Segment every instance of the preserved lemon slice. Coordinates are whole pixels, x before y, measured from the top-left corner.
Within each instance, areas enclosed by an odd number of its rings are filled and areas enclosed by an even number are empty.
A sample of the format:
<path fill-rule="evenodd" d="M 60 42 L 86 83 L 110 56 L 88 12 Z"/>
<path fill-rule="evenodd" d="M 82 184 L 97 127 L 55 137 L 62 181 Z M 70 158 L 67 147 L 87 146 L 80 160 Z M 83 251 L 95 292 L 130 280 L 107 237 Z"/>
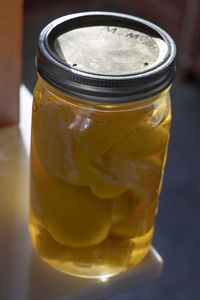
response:
<path fill-rule="evenodd" d="M 134 248 L 134 243 L 127 239 L 123 239 L 112 237 L 108 238 L 99 245 L 80 249 L 78 248 L 72 248 L 63 246 L 55 241 L 50 235 L 47 231 L 42 229 L 36 233 L 34 227 L 33 229 L 30 227 L 34 239 L 33 242 L 36 249 L 43 258 L 49 260 L 54 260 L 54 262 L 57 260 L 62 263 L 65 262 L 72 262 L 75 264 L 81 264 L 98 265 L 107 266 L 124 267 L 128 265 L 132 252 Z"/>
<path fill-rule="evenodd" d="M 83 151 L 83 150 L 77 147 L 75 155 L 76 157 L 76 161 L 77 167 L 80 172 L 81 175 L 85 180 L 90 187 L 92 191 L 93 194 L 99 198 L 106 199 L 114 197 L 120 195 L 125 192 L 126 189 L 122 186 L 114 183 L 111 183 L 102 177 L 100 173 L 92 166 L 88 157 Z"/>
<path fill-rule="evenodd" d="M 113 224 L 110 230 L 110 235 L 120 237 L 128 238 L 132 238 L 144 235 L 145 234 L 154 226 L 154 222 L 156 211 L 155 200 L 153 206 L 152 204 L 150 209 L 146 204 L 146 201 L 142 201 L 139 205 L 135 207 L 134 212 L 127 217 L 120 221 Z"/>
<path fill-rule="evenodd" d="M 142 158 L 153 155 L 154 154 L 161 150 L 166 145 L 168 141 L 169 135 L 167 130 L 161 126 L 158 126 L 153 129 L 145 131 L 137 131 L 133 132 L 122 139 L 121 139 L 119 143 L 111 148 L 108 152 L 109 153 L 118 156 L 133 158 Z"/>
<path fill-rule="evenodd" d="M 153 108 L 150 113 L 145 116 L 138 125 L 137 124 L 136 130 L 149 130 L 160 125 L 167 116 L 168 112 L 170 108 L 170 103 L 168 97 L 169 97 L 167 93 L 166 93 L 158 100 L 154 102 L 153 107 Z"/>
<path fill-rule="evenodd" d="M 142 198 L 151 199 L 157 192 L 159 188 L 160 181 L 162 177 L 161 166 L 157 164 L 150 160 L 144 159 L 133 159 L 108 155 L 104 155 L 103 157 L 93 160 L 93 163 L 101 176 L 105 180 L 110 183 L 117 185 L 122 186 L 128 189 L 132 189 L 136 191 Z"/>
<path fill-rule="evenodd" d="M 38 113 L 34 132 L 34 137 L 35 143 L 39 158 L 43 165 L 53 174 L 59 178 L 67 182 L 82 185 L 84 183 L 79 176 L 75 165 L 73 161 L 72 148 L 70 141 L 67 126 L 68 128 L 68 120 L 66 112 L 63 110 L 61 105 L 51 102 L 46 102 L 41 108 Z"/>
<path fill-rule="evenodd" d="M 76 111 L 73 122 L 71 120 L 70 129 L 74 132 L 76 139 L 79 144 L 87 153 L 89 157 L 93 157 L 98 156 L 102 154 L 115 144 L 125 135 L 131 130 L 135 127 L 142 118 L 150 112 L 150 108 L 144 108 L 136 110 L 128 111 L 113 111 L 106 112 L 100 111 L 92 111 L 84 110 Z"/>
<path fill-rule="evenodd" d="M 122 195 L 113 199 L 112 200 L 112 209 L 111 218 L 113 223 L 123 220 L 131 214 L 132 214 L 135 208 L 138 203 L 138 201 L 136 197 L 134 199 L 130 191 L 127 191 Z"/>
<path fill-rule="evenodd" d="M 34 173 L 38 200 L 42 208 L 43 216 L 49 232 L 54 239 L 60 244 L 71 247 L 86 247 L 98 244 L 104 240 L 107 236 L 111 225 L 110 214 L 110 205 L 108 201 L 98 199 L 90 192 L 89 188 L 76 186 L 65 183 L 49 173 L 41 165 Z"/>

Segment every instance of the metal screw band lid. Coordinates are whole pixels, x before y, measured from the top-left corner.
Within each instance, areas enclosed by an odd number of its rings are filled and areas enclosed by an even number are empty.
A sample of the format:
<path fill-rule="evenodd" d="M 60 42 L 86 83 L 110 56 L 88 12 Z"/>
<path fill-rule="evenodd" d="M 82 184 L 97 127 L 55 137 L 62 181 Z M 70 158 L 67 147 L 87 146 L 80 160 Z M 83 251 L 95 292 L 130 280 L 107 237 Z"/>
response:
<path fill-rule="evenodd" d="M 46 26 L 42 31 L 40 35 L 37 55 L 36 60 L 36 67 L 39 74 L 49 83 L 54 87 L 68 94 L 84 99 L 93 101 L 110 102 L 123 102 L 136 101 L 148 98 L 161 92 L 167 88 L 173 80 L 175 69 L 175 64 L 176 48 L 172 39 L 164 30 L 150 22 L 133 16 L 118 13 L 104 12 L 85 12 L 65 16 L 57 19 Z"/>

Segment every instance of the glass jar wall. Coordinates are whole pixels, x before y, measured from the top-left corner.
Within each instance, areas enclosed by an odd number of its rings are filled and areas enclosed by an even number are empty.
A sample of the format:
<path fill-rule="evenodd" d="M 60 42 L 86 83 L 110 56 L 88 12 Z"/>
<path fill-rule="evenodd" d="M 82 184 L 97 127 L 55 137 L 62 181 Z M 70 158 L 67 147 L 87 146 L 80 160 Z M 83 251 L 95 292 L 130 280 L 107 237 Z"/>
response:
<path fill-rule="evenodd" d="M 155 96 L 144 100 L 131 103 L 117 103 L 112 104 L 104 102 L 96 103 L 73 97 L 61 92 L 49 85 L 46 81 L 39 77 L 34 94 L 32 123 L 31 161 L 30 231 L 34 247 L 38 254 L 51 265 L 60 270 L 69 274 L 88 277 L 111 276 L 125 270 L 130 265 L 136 265 L 144 258 L 150 247 L 153 235 L 155 218 L 158 206 L 158 200 L 161 188 L 169 138 L 171 115 L 169 88 Z"/>

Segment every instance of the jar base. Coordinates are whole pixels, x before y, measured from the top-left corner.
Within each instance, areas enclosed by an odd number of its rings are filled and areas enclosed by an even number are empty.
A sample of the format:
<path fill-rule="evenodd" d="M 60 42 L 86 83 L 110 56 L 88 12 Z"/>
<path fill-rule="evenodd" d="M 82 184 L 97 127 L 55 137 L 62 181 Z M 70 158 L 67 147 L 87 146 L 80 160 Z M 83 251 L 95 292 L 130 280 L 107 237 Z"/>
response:
<path fill-rule="evenodd" d="M 114 276 L 126 270 L 128 268 L 126 267 L 124 268 L 102 265 L 103 266 L 84 264 L 78 264 L 70 262 L 60 263 L 62 264 L 57 263 L 55 264 L 51 261 L 44 259 L 47 263 L 56 269 L 64 273 L 72 276 L 81 278 L 98 279 L 105 281 L 110 277 Z"/>
<path fill-rule="evenodd" d="M 98 279 L 105 281 L 109 278 L 127 270 L 131 266 L 138 265 L 144 258 L 148 252 L 151 244 L 153 233 L 153 228 L 142 236 L 130 239 L 108 238 L 100 245 L 94 247 L 74 249 L 74 248 L 65 247 L 57 243 L 49 234 L 47 230 L 38 225 L 31 223 L 30 226 L 30 232 L 34 248 L 37 254 L 47 263 L 56 269 L 64 273 L 77 277 Z"/>

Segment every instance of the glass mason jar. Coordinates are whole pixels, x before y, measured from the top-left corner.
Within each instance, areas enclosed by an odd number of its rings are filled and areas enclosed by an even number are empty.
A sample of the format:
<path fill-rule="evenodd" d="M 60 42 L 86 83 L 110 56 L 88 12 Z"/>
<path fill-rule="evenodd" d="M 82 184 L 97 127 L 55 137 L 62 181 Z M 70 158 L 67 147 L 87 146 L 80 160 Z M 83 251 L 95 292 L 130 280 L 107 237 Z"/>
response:
<path fill-rule="evenodd" d="M 32 121 L 31 160 L 30 232 L 35 250 L 49 264 L 62 271 L 76 276 L 91 277 L 111 276 L 126 270 L 129 266 L 138 264 L 146 255 L 152 242 L 155 218 L 158 207 L 158 199 L 161 188 L 169 138 L 171 111 L 169 91 L 174 74 L 175 48 L 174 42 L 166 32 L 148 21 L 124 14 L 100 12 L 90 12 L 65 16 L 54 21 L 44 28 L 40 35 L 36 62 L 38 78 L 34 93 Z"/>

